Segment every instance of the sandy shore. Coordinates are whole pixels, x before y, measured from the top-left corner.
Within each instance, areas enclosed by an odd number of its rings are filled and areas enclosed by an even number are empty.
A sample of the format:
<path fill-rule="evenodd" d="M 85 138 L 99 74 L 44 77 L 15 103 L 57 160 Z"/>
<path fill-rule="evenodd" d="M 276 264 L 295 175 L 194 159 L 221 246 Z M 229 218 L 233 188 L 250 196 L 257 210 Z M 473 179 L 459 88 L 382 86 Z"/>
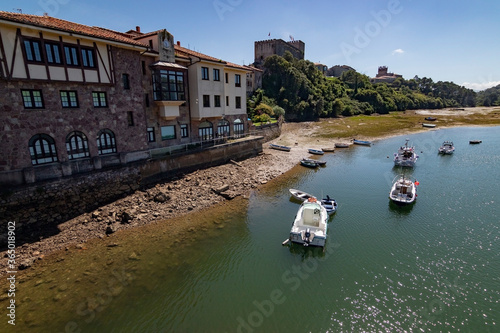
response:
<path fill-rule="evenodd" d="M 158 184 L 151 188 L 137 191 L 129 196 L 102 207 L 93 212 L 81 215 L 58 226 L 60 232 L 48 238 L 32 243 L 16 246 L 16 262 L 20 269 L 26 269 L 49 254 L 72 247 L 83 247 L 86 242 L 92 239 L 103 239 L 111 236 L 116 232 L 153 223 L 173 224 L 172 218 L 198 211 L 239 196 L 247 197 L 261 185 L 284 174 L 298 164 L 301 158 L 311 156 L 308 152 L 308 148 L 333 148 L 335 142 L 350 142 L 350 138 L 318 139 L 313 135 L 320 129 L 317 122 L 304 122 L 302 123 L 284 123 L 282 130 L 282 135 L 271 142 L 292 147 L 291 152 L 286 152 L 270 149 L 268 143 L 264 144 L 262 154 L 253 158 L 193 172 L 176 179 Z M 5 274 L 8 260 L 1 260 L 0 265 L 0 275 Z M 383 135 L 376 137 L 363 137 L 362 139 L 375 140 L 385 138 L 392 135 Z M 438 110 L 433 113 L 423 109 L 421 115 L 438 114 L 446 111 Z M 6 250 L 0 254 L 5 259 Z M 342 121 L 342 118 L 327 121 Z M 179 226 L 171 225 L 177 231 Z"/>

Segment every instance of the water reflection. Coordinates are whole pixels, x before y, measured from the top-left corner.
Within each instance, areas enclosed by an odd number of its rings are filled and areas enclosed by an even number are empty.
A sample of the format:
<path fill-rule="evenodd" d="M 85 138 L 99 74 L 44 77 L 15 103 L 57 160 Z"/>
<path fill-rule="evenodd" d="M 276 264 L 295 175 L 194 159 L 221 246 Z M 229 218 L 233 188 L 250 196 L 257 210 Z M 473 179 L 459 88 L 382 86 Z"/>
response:
<path fill-rule="evenodd" d="M 389 202 L 388 207 L 391 212 L 399 216 L 402 216 L 407 215 L 412 211 L 414 206 L 416 203 L 416 201 L 410 204 L 403 205 L 394 203 L 393 201 L 389 199 Z"/>

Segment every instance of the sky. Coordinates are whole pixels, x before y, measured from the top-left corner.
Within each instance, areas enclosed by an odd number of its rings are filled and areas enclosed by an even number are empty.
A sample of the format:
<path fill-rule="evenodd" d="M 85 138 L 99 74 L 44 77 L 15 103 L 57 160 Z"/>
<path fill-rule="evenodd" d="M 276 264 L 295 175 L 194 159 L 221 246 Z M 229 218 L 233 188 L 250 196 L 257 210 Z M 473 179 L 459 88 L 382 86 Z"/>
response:
<path fill-rule="evenodd" d="M 116 1 L 112 0 L 1 0 L 0 10 L 40 15 L 44 13 L 54 17 L 82 24 L 101 27 L 123 32 L 140 27 L 143 33 L 166 28 L 183 46 L 211 56 L 235 63 L 248 65 L 254 62 L 254 42 L 267 39 L 300 40 L 305 43 L 305 59 L 328 66 L 347 65 L 370 77 L 375 77 L 379 66 L 388 66 L 389 71 L 410 79 L 416 76 L 431 78 L 435 81 L 450 81 L 478 91 L 500 84 L 500 0 L 318 0 L 185 0 L 181 1 L 125 0 Z"/>

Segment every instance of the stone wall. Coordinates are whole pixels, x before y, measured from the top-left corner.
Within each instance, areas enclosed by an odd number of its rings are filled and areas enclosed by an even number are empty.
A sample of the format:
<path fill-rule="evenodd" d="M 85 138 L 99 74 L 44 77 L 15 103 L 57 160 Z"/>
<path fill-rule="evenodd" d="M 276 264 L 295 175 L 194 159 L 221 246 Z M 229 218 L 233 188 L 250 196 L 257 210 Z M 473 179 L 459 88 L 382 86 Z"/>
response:
<path fill-rule="evenodd" d="M 150 184 L 184 173 L 225 163 L 258 155 L 262 150 L 263 137 L 253 137 L 244 140 L 208 148 L 200 151 L 168 156 L 150 160 L 144 160 L 128 163 L 119 167 L 66 177 L 56 180 L 21 186 L 0 193 L 0 228 L 6 228 L 7 221 L 16 221 L 16 241 L 23 242 L 32 241 L 58 233 L 58 224 L 120 198 Z M 6 246 L 6 240 L 0 238 L 0 249 Z"/>

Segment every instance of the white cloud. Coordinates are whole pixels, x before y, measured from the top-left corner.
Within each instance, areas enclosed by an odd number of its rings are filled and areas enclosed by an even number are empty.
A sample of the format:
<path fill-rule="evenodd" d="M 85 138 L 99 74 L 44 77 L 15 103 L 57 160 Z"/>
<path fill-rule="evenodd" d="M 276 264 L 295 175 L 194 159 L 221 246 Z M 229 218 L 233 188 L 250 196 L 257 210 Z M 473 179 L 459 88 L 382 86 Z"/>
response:
<path fill-rule="evenodd" d="M 405 51 L 404 50 L 399 48 L 399 49 L 394 50 L 392 53 L 392 55 L 401 54 L 403 54 Z"/>
<path fill-rule="evenodd" d="M 490 81 L 488 82 L 475 83 L 467 82 L 462 83 L 462 86 L 471 89 L 475 91 L 480 91 L 496 86 L 500 84 L 500 81 Z"/>

